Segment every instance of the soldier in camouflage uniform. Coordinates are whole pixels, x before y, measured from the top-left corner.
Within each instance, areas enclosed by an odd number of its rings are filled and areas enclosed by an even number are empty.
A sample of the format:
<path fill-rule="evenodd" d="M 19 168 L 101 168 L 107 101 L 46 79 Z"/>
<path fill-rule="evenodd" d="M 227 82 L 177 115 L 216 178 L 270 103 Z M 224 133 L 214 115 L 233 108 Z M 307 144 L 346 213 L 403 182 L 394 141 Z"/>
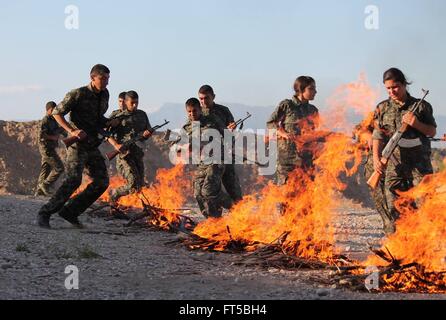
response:
<path fill-rule="evenodd" d="M 111 119 L 117 116 L 121 113 L 126 110 L 125 101 L 126 92 L 121 92 L 118 97 L 118 109 L 113 111 L 112 112 L 110 115 L 110 119 Z"/>
<path fill-rule="evenodd" d="M 225 165 L 222 163 L 211 163 L 207 164 L 201 161 L 194 175 L 193 188 L 195 197 L 202 213 L 206 217 L 221 217 L 223 207 L 230 208 L 231 201 L 228 195 L 222 190 L 222 180 L 225 170 Z M 186 108 L 189 120 L 183 129 L 190 139 L 193 133 L 193 123 L 199 122 L 200 129 L 202 134 L 209 129 L 213 129 L 217 130 L 221 133 L 221 129 L 217 123 L 216 119 L 212 115 L 204 116 L 201 111 L 200 102 L 195 98 L 191 98 L 186 103 Z M 219 160 L 224 159 L 222 154 Z"/>
<path fill-rule="evenodd" d="M 235 129 L 235 123 L 234 118 L 230 110 L 225 106 L 214 103 L 215 95 L 212 87 L 208 85 L 205 85 L 200 88 L 198 93 L 203 115 L 207 116 L 211 114 L 222 132 L 227 128 L 231 131 Z M 236 203 L 242 199 L 242 192 L 239 179 L 235 169 L 234 153 L 232 155 L 232 164 L 225 164 L 225 171 L 222 180 L 225 189 L 230 196 L 234 203 Z"/>
<path fill-rule="evenodd" d="M 267 123 L 267 129 L 277 129 L 278 143 L 277 180 L 276 181 L 278 185 L 282 185 L 286 184 L 289 173 L 298 167 L 306 169 L 312 167 L 312 154 L 308 152 L 304 152 L 297 150 L 295 142 L 293 142 L 293 137 L 300 135 L 308 131 L 314 130 L 318 124 L 318 109 L 308 101 L 313 100 L 317 92 L 315 82 L 312 77 L 302 76 L 296 79 L 294 86 L 295 94 L 292 98 L 282 101 L 273 113 Z"/>
<path fill-rule="evenodd" d="M 143 111 L 137 109 L 138 105 L 138 94 L 134 91 L 126 92 L 125 101 L 126 110 L 119 114 L 129 116 L 120 121 L 121 125 L 117 127 L 114 134 L 116 142 L 119 144 L 114 147 L 118 150 L 122 149 L 123 151 L 117 158 L 116 164 L 118 173 L 127 180 L 127 184 L 111 192 L 110 198 L 112 203 L 116 203 L 120 197 L 137 192 L 144 186 L 144 152 L 136 143 L 132 143 L 131 140 L 139 136 L 143 139 L 148 139 L 152 134 L 152 129 L 147 114 Z"/>
<path fill-rule="evenodd" d="M 118 125 L 115 123 L 111 123 L 104 116 L 108 108 L 109 94 L 107 88 L 110 70 L 104 65 L 95 65 L 90 72 L 91 82 L 86 86 L 73 90 L 67 94 L 63 100 L 53 111 L 54 118 L 69 134 L 79 140 L 67 149 L 66 167 L 67 171 L 67 176 L 61 186 L 52 197 L 40 210 L 38 214 L 38 223 L 40 227 L 50 228 L 49 221 L 52 214 L 58 212 L 60 216 L 75 226 L 81 229 L 82 225 L 77 218 L 101 196 L 108 187 L 109 179 L 104 159 L 98 148 L 102 141 L 98 135 L 98 129 Z M 84 167 L 92 180 L 85 190 L 71 198 L 72 194 L 76 191 L 81 184 Z M 65 121 L 64 115 L 70 113 L 70 122 Z"/>
<path fill-rule="evenodd" d="M 431 161 L 431 147 L 429 137 L 434 137 L 436 133 L 436 124 L 433 114 L 432 106 L 424 101 L 416 113 L 408 112 L 419 100 L 408 94 L 406 87 L 408 83 L 405 76 L 399 69 L 391 68 L 384 73 L 383 81 L 390 97 L 378 105 L 375 115 L 376 126 L 373 135 L 373 155 L 374 169 L 381 173 L 385 173 L 384 186 L 386 199 L 393 224 L 387 228 L 386 233 L 391 233 L 395 231 L 395 221 L 399 218 L 399 213 L 396 209 L 394 203 L 398 196 L 397 191 L 405 191 L 417 185 L 425 175 L 433 173 Z M 380 161 L 381 153 L 387 142 L 403 123 L 407 123 L 410 127 L 405 133 L 390 159 L 386 170 Z"/>
<path fill-rule="evenodd" d="M 41 155 L 41 168 L 36 189 L 35 196 L 43 195 L 47 196 L 51 196 L 51 187 L 57 180 L 64 171 L 64 166 L 62 161 L 56 151 L 58 144 L 59 137 L 63 130 L 54 119 L 52 115 L 51 116 L 53 109 L 57 106 L 55 102 L 51 101 L 46 104 L 46 115 L 42 120 L 39 133 L 39 151 Z"/>

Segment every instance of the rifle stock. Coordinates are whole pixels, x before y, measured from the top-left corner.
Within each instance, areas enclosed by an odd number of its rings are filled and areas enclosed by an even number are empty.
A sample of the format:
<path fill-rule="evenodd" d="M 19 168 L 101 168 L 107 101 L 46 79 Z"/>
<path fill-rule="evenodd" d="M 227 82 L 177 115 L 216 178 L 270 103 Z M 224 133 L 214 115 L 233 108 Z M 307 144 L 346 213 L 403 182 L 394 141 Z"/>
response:
<path fill-rule="evenodd" d="M 382 176 L 382 174 L 381 174 L 375 170 L 371 176 L 367 181 L 367 183 L 373 190 L 377 187 Z M 388 163 L 388 159 L 384 157 L 383 156 L 380 160 L 384 167 L 384 169 L 386 168 Z"/>
<path fill-rule="evenodd" d="M 75 136 L 71 136 L 71 137 L 66 138 L 62 140 L 65 145 L 67 148 L 71 146 L 73 144 L 79 141 L 82 141 L 80 140 Z"/>
<path fill-rule="evenodd" d="M 114 151 L 111 151 L 107 153 L 106 154 L 107 159 L 110 161 L 114 159 L 120 152 L 121 151 L 116 150 L 112 150 Z"/>
<path fill-rule="evenodd" d="M 373 189 L 377 189 L 376 188 L 378 185 L 382 175 L 379 172 L 375 171 L 374 171 L 371 177 L 367 180 L 367 184 Z"/>

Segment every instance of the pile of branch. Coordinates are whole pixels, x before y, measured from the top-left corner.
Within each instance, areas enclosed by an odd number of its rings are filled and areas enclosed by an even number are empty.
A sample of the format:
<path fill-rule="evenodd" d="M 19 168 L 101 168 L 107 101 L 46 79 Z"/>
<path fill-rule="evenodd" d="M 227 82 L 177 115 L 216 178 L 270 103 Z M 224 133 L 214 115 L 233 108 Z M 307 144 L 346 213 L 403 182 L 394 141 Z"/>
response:
<path fill-rule="evenodd" d="M 177 242 L 179 241 L 189 249 L 192 250 L 196 250 L 213 251 L 227 253 L 238 253 L 245 252 L 258 245 L 258 242 L 250 242 L 245 240 L 233 238 L 229 227 L 227 225 L 227 230 L 229 235 L 229 239 L 224 241 L 212 239 L 203 238 L 190 232 L 189 237 L 177 240 Z"/>
<path fill-rule="evenodd" d="M 128 227 L 135 225 L 142 227 L 160 229 L 165 231 L 178 232 L 182 232 L 188 234 L 195 228 L 196 222 L 189 217 L 175 212 L 188 211 L 191 209 L 165 209 L 154 206 L 149 201 L 143 194 L 140 194 L 143 210 L 127 207 L 117 206 L 104 202 L 99 202 L 86 213 L 92 216 L 104 218 L 108 220 L 114 219 L 125 220 L 129 221 L 124 225 Z M 170 221 L 166 218 L 167 214 L 174 215 L 174 221 Z"/>
<path fill-rule="evenodd" d="M 131 209 L 112 205 L 112 204 L 104 202 L 100 202 L 89 210 L 87 213 L 88 215 L 98 217 L 104 218 L 108 220 L 113 219 L 126 220 L 130 220 L 129 215 L 130 213 L 131 215 Z"/>
<path fill-rule="evenodd" d="M 129 215 L 129 222 L 124 226 L 129 227 L 139 221 L 144 220 L 142 224 L 150 227 L 154 227 L 158 229 L 165 230 L 173 232 L 182 232 L 187 234 L 191 234 L 191 231 L 196 227 L 196 222 L 189 217 L 184 215 L 175 213 L 174 215 L 175 217 L 174 221 L 169 221 L 166 216 L 166 214 L 171 213 L 175 211 L 179 211 L 190 210 L 188 209 L 165 209 L 157 207 L 151 204 L 145 196 L 141 193 L 141 202 L 143 206 L 143 211 L 137 214 Z"/>
<path fill-rule="evenodd" d="M 442 272 L 427 272 L 425 267 L 415 262 L 403 264 L 401 260 L 396 259 L 386 247 L 386 251 L 369 248 L 373 253 L 388 263 L 388 265 L 379 267 L 373 272 L 377 273 L 378 284 L 375 288 L 370 285 L 368 290 L 366 284 L 371 280 L 371 274 L 365 272 L 366 268 L 362 267 L 356 271 L 348 270 L 343 271 L 333 276 L 332 280 L 337 283 L 342 287 L 357 291 L 388 292 L 423 293 L 446 293 L 446 271 Z"/>
<path fill-rule="evenodd" d="M 349 270 L 359 268 L 355 264 L 346 257 L 340 255 L 332 257 L 329 262 L 323 262 L 315 258 L 309 259 L 300 257 L 287 253 L 284 248 L 284 244 L 289 232 L 285 232 L 279 237 L 272 242 L 267 244 L 258 242 L 251 242 L 239 239 L 234 239 L 228 226 L 227 228 L 229 239 L 225 241 L 202 238 L 192 233 L 188 238 L 177 240 L 192 250 L 197 250 L 214 251 L 226 253 L 245 253 L 233 264 L 246 266 L 266 268 L 274 268 L 291 270 L 306 269 L 318 269 Z"/>
<path fill-rule="evenodd" d="M 317 257 L 308 258 L 302 257 L 289 251 L 289 248 L 298 247 L 298 242 L 295 246 L 289 242 L 285 242 L 290 232 L 284 232 L 279 238 L 268 244 L 264 244 L 261 246 L 254 252 L 246 254 L 236 264 L 240 265 L 259 266 L 263 268 L 274 268 L 290 270 L 309 269 L 324 269 L 339 270 L 337 271 L 355 269 L 359 266 L 356 265 L 346 257 L 341 255 L 332 256 L 329 261 L 322 261 Z"/>
<path fill-rule="evenodd" d="M 291 255 L 284 252 L 281 246 L 271 244 L 269 245 L 265 245 L 254 252 L 246 254 L 237 262 L 234 264 L 248 266 L 258 266 L 264 268 L 274 268 L 288 270 L 310 269 L 315 270 L 325 269 L 330 270 L 350 270 L 359 268 L 345 256 L 338 255 L 331 258 L 329 262 L 325 262 L 317 259 L 317 257 L 313 258 L 305 258 Z"/>

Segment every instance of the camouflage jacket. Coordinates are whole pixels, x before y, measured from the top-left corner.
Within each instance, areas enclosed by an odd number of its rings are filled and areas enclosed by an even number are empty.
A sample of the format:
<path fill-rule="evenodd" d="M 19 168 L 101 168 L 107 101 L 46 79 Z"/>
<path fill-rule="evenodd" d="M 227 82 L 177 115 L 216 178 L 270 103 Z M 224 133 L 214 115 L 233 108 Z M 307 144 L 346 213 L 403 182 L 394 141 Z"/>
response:
<path fill-rule="evenodd" d="M 283 128 L 288 134 L 299 135 L 306 130 L 314 130 L 317 126 L 319 115 L 318 110 L 314 105 L 307 103 L 302 103 L 295 96 L 291 99 L 287 99 L 282 101 L 270 117 L 267 123 L 267 129 L 276 129 Z M 278 139 L 279 161 L 281 157 L 283 157 L 292 159 L 297 157 L 297 150 L 294 142 L 290 140 Z"/>
<path fill-rule="evenodd" d="M 45 138 L 46 135 L 50 136 L 51 135 L 57 135 L 62 134 L 64 130 L 60 127 L 56 120 L 51 116 L 46 115 L 42 120 L 41 122 L 39 134 L 39 144 L 46 147 L 51 148 L 56 148 L 58 145 L 58 141 L 49 140 Z"/>
<path fill-rule="evenodd" d="M 120 125 L 114 131 L 114 135 L 117 141 L 121 144 L 128 142 L 133 139 L 146 130 L 152 130 L 147 114 L 142 110 L 137 109 L 132 112 L 127 111 L 122 111 L 115 115 L 122 116 L 129 116 L 124 118 L 120 121 Z"/>
<path fill-rule="evenodd" d="M 125 110 L 118 109 L 113 111 L 112 112 L 109 117 L 109 119 L 113 118 L 120 115 L 121 113 L 125 111 Z"/>
<path fill-rule="evenodd" d="M 419 100 L 409 95 L 405 104 L 401 106 L 391 99 L 388 99 L 378 104 L 377 108 L 374 115 L 374 124 L 373 139 L 378 140 L 383 140 L 385 145 L 392 136 L 402 125 L 402 118 Z M 414 148 L 414 151 L 419 151 L 419 149 L 426 153 L 430 154 L 431 148 L 430 140 L 423 134 L 414 128 L 410 127 L 403 135 L 402 138 L 407 139 L 420 139 L 422 144 L 422 148 Z M 432 107 L 429 103 L 424 101 L 415 114 L 418 120 L 428 125 L 437 126 L 433 115 L 433 111 Z M 396 154 L 400 154 L 398 152 L 400 147 L 397 147 Z"/>
<path fill-rule="evenodd" d="M 218 131 L 220 135 L 219 140 L 221 151 L 221 159 L 223 159 L 223 154 L 224 150 L 223 146 L 223 142 L 221 134 L 221 129 L 220 125 L 215 117 L 211 115 L 205 116 L 201 115 L 200 119 L 194 123 L 199 122 L 201 138 L 200 136 L 200 151 L 208 144 L 212 141 L 206 142 L 201 141 L 202 136 L 207 134 L 206 130 L 213 129 Z M 189 120 L 182 128 L 184 133 L 187 134 L 189 143 L 192 143 L 193 139 L 192 135 L 193 133 L 193 122 Z M 208 139 L 202 139 L 205 141 Z"/>
<path fill-rule="evenodd" d="M 107 120 L 104 116 L 108 108 L 109 97 L 109 93 L 107 89 L 98 93 L 94 91 L 90 83 L 89 85 L 70 91 L 65 97 L 62 102 L 57 105 L 52 114 L 65 116 L 66 114 L 70 113 L 70 125 L 76 129 L 80 129 L 86 132 L 88 139 L 79 143 L 93 146 L 99 144 L 100 140 L 98 136 L 98 129 L 104 128 Z"/>
<path fill-rule="evenodd" d="M 202 110 L 204 116 L 208 116 L 211 115 L 213 116 L 216 123 L 220 129 L 221 130 L 223 130 L 227 128 L 230 123 L 234 122 L 234 118 L 231 112 L 228 107 L 221 105 L 217 104 L 213 104 L 215 105 L 210 109 L 204 108 Z"/>

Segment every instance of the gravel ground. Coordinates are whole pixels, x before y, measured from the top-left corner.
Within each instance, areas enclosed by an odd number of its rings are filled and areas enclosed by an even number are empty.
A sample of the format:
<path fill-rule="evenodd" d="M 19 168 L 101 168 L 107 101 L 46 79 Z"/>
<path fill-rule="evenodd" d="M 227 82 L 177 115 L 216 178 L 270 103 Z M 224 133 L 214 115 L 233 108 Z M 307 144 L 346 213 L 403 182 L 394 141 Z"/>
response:
<path fill-rule="evenodd" d="M 237 255 L 191 251 L 181 246 L 166 244 L 178 238 L 176 234 L 139 228 L 124 228 L 122 221 L 94 217 L 84 214 L 80 219 L 88 225 L 86 230 L 73 229 L 57 215 L 51 220 L 54 230 L 45 230 L 35 226 L 35 215 L 46 199 L 12 195 L 0 197 L 0 299 L 156 299 L 179 300 L 240 299 L 244 300 L 259 299 L 273 300 L 326 299 L 445 299 L 446 295 L 396 294 L 372 294 L 345 290 L 322 284 L 318 279 L 327 279 L 330 271 L 289 271 L 274 269 L 265 270 L 234 265 Z M 354 258 L 365 258 L 367 250 L 367 241 L 378 244 L 382 236 L 379 217 L 372 211 L 349 205 L 340 211 L 336 225 L 339 245 L 346 254 Z M 66 290 L 64 283 L 67 276 L 64 272 L 67 265 L 76 265 L 79 270 L 79 290 Z"/>

